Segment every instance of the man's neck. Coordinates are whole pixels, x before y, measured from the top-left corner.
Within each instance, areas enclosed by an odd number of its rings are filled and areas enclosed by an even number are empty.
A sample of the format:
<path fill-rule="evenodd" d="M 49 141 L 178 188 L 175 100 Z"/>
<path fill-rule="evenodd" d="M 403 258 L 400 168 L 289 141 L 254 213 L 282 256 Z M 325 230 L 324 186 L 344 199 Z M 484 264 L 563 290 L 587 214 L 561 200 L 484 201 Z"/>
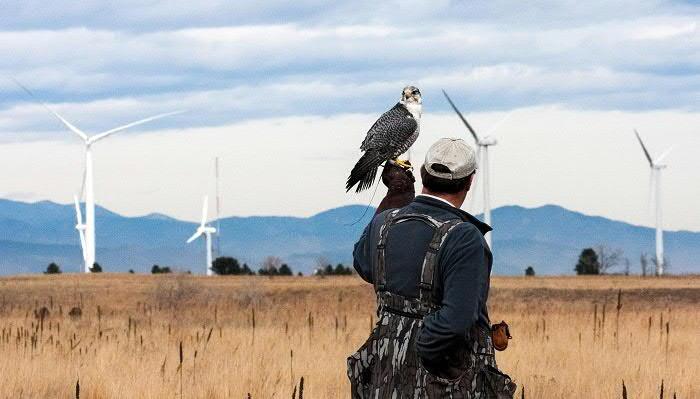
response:
<path fill-rule="evenodd" d="M 460 208 L 464 201 L 461 195 L 457 194 L 435 193 L 430 191 L 423 187 L 421 194 L 438 198 L 445 201 L 449 203 L 456 208 Z"/>

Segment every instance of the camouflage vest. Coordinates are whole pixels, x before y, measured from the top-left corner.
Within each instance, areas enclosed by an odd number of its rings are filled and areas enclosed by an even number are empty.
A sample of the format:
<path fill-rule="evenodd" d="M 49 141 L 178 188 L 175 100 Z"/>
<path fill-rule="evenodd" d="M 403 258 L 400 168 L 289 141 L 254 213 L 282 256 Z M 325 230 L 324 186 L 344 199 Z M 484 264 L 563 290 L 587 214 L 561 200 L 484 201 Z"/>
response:
<path fill-rule="evenodd" d="M 435 302 L 434 277 L 438 253 L 449 232 L 462 221 L 456 220 L 442 222 L 423 214 L 398 214 L 399 209 L 389 213 L 380 229 L 374 268 L 374 282 L 378 306 L 378 319 L 367 341 L 347 359 L 352 399 L 417 399 L 430 398 L 470 399 L 477 398 L 512 399 L 515 392 L 515 385 L 508 376 L 498 371 L 489 330 L 482 328 L 473 328 L 465 342 L 464 350 L 455 352 L 448 361 L 449 376 L 435 374 L 424 366 L 416 351 L 416 341 L 422 327 L 424 317 L 441 307 Z M 385 250 L 389 230 L 392 226 L 409 220 L 420 221 L 432 227 L 434 232 L 422 265 L 418 298 L 410 298 L 386 291 Z"/>

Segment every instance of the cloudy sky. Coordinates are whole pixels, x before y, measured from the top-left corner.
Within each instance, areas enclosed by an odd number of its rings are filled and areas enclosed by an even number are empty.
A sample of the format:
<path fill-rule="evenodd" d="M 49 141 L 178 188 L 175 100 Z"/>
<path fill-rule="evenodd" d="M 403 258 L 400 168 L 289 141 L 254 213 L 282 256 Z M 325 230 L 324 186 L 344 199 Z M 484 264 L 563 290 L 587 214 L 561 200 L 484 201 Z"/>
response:
<path fill-rule="evenodd" d="M 372 193 L 345 194 L 343 182 L 359 154 L 357 147 L 375 118 L 395 103 L 404 84 L 419 85 L 425 101 L 422 134 L 413 152 L 420 159 L 431 142 L 442 136 L 468 136 L 439 91 L 445 87 L 478 130 L 486 133 L 506 115 L 511 115 L 493 133 L 500 139 L 492 154 L 495 205 L 535 206 L 552 203 L 583 212 L 650 226 L 652 220 L 648 204 L 648 167 L 631 130 L 637 127 L 654 155 L 675 144 L 663 177 L 665 222 L 669 228 L 700 230 L 700 158 L 700 5 L 692 1 L 541 1 L 524 10 L 511 1 L 396 1 L 372 2 L 270 1 L 263 2 L 187 1 L 57 1 L 12 0 L 0 2 L 0 197 L 31 201 L 47 199 L 67 204 L 80 186 L 83 161 L 81 143 L 12 83 L 14 76 L 80 128 L 95 133 L 149 115 L 184 108 L 187 113 L 114 136 L 94 146 L 97 202 L 121 214 L 136 215 L 158 212 L 185 219 L 196 220 L 203 194 L 213 194 L 213 157 L 221 157 L 222 215 L 309 215 L 344 204 L 367 203 Z M 476 197 L 465 208 L 478 211 L 481 202 Z"/>

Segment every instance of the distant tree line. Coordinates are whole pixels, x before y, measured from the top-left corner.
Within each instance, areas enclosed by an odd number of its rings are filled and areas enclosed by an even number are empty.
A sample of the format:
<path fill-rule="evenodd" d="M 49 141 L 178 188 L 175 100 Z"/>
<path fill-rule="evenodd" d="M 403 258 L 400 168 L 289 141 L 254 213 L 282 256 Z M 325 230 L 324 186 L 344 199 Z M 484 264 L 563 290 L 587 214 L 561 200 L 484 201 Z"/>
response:
<path fill-rule="evenodd" d="M 156 264 L 152 266 L 151 271 L 152 274 L 167 274 L 172 273 L 172 272 L 171 268 L 166 266 L 164 267 L 159 266 L 159 265 Z"/>
<path fill-rule="evenodd" d="M 610 274 L 614 272 L 618 274 L 630 275 L 630 261 L 628 258 L 624 257 L 622 249 L 611 249 L 604 245 L 599 245 L 594 248 L 587 248 L 583 249 L 579 256 L 578 261 L 574 268 L 578 275 L 591 275 Z M 640 268 L 642 277 L 651 274 L 651 268 L 656 267 L 657 261 L 653 256 L 650 260 L 644 252 L 640 257 Z M 668 267 L 668 261 L 666 258 L 663 263 Z M 614 270 L 617 268 L 623 266 L 622 270 Z"/>
<path fill-rule="evenodd" d="M 341 262 L 334 267 L 331 264 L 327 264 L 325 267 L 317 269 L 316 272 L 317 275 L 330 276 L 345 276 L 353 274 L 353 269 L 344 265 Z"/>
<path fill-rule="evenodd" d="M 292 268 L 278 257 L 270 256 L 264 259 L 256 273 L 246 262 L 241 265 L 238 259 L 227 256 L 223 256 L 215 259 L 212 263 L 211 269 L 216 275 L 271 276 L 293 276 L 294 272 Z M 354 271 L 351 267 L 339 263 L 335 266 L 329 263 L 325 263 L 323 267 L 317 267 L 314 273 L 317 275 L 330 276 L 339 276 L 352 275 Z M 168 266 L 161 266 L 155 263 L 150 270 L 152 274 L 170 274 L 178 271 Z M 45 274 L 58 274 L 62 272 L 60 266 L 56 263 L 52 262 L 47 267 Z M 96 262 L 90 270 L 93 274 L 102 272 L 102 267 Z M 129 269 L 127 272 L 131 274 L 135 273 L 133 269 Z M 302 276 L 301 271 L 296 274 Z"/>

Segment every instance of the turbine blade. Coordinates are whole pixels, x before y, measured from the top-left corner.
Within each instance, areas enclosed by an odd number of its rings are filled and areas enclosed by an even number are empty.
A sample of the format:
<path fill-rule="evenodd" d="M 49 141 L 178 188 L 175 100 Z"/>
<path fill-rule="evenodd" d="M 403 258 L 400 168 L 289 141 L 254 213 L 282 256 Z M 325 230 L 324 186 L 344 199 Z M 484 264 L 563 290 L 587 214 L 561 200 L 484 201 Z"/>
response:
<path fill-rule="evenodd" d="M 442 90 L 443 93 L 449 103 L 453 109 L 457 114 L 474 138 L 477 143 L 479 142 L 479 139 L 476 133 L 469 123 L 468 123 L 466 119 L 458 109 L 445 91 L 446 90 Z"/>
<path fill-rule="evenodd" d="M 74 202 L 76 214 L 77 222 L 78 225 L 82 225 L 83 224 L 81 211 L 78 198 L 77 196 L 78 195 L 74 196 Z"/>
<path fill-rule="evenodd" d="M 50 108 L 43 102 L 36 97 L 28 88 L 23 85 L 17 80 L 15 78 L 11 78 L 17 85 L 31 97 L 62 122 L 62 124 L 82 139 L 86 141 L 88 140 L 87 135 L 82 131 L 73 125 L 64 118 L 59 114 Z"/>
<path fill-rule="evenodd" d="M 197 239 L 198 237 L 202 235 L 203 232 L 199 229 L 197 229 L 197 231 L 185 242 L 189 244 L 190 243 Z"/>
<path fill-rule="evenodd" d="M 86 165 L 84 165 L 84 167 L 81 182 L 80 197 L 78 197 L 82 199 L 85 197 L 85 193 L 86 173 Z"/>
<path fill-rule="evenodd" d="M 84 230 L 80 229 L 79 232 L 79 234 L 81 246 L 83 256 L 83 260 L 86 260 L 87 256 L 86 251 L 86 243 L 85 234 Z"/>
<path fill-rule="evenodd" d="M 648 161 L 651 167 L 652 166 L 655 165 L 654 164 L 650 155 L 641 138 L 639 134 L 635 128 L 634 130 L 635 134 L 639 142 Z"/>
<path fill-rule="evenodd" d="M 203 201 L 202 216 L 201 223 L 201 227 L 203 227 L 205 226 L 207 221 L 208 205 L 208 196 L 204 196 Z"/>
<path fill-rule="evenodd" d="M 81 246 L 82 256 L 83 254 L 83 260 L 87 259 L 86 258 L 86 242 L 84 229 L 82 228 L 83 224 L 81 211 L 80 206 L 77 195 L 74 198 L 74 202 L 76 214 L 77 223 L 76 228 L 78 230 Z"/>
<path fill-rule="evenodd" d="M 655 194 L 656 190 L 655 189 L 655 181 L 654 176 L 655 170 L 650 168 L 649 175 L 648 194 L 647 211 L 651 217 L 654 212 Z"/>
<path fill-rule="evenodd" d="M 671 147 L 670 147 L 659 156 L 654 162 L 654 163 L 658 165 L 659 164 L 669 155 L 674 148 L 673 146 Z"/>
<path fill-rule="evenodd" d="M 185 112 L 184 110 L 181 110 L 172 112 L 160 114 L 146 118 L 133 122 L 114 128 L 98 134 L 90 138 L 90 144 L 94 143 L 110 135 L 127 129 L 135 126 L 166 117 L 178 114 Z"/>

